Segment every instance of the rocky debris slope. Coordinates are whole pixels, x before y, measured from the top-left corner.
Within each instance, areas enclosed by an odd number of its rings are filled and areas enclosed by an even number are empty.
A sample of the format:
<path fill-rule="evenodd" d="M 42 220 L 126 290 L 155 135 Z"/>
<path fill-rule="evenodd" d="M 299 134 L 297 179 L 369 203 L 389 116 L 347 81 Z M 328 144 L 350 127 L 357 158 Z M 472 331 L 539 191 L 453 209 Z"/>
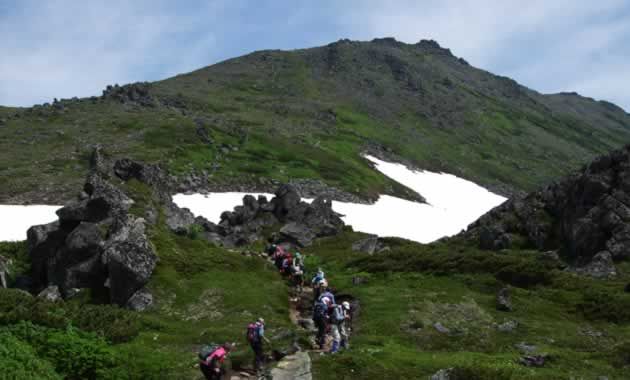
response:
<path fill-rule="evenodd" d="M 541 250 L 557 250 L 566 261 L 579 267 L 577 271 L 591 276 L 603 278 L 616 275 L 613 262 L 630 259 L 630 195 L 630 145 L 625 148 L 600 157 L 560 182 L 554 183 L 524 197 L 511 200 L 496 208 L 468 227 L 465 236 L 476 239 L 482 249 L 496 250 L 519 246 Z"/>
<path fill-rule="evenodd" d="M 227 211 L 222 214 L 220 224 L 215 224 L 201 218 L 197 218 L 196 222 L 203 227 L 203 235 L 208 240 L 227 247 L 233 247 L 248 244 L 261 239 L 267 230 L 279 227 L 278 232 L 273 234 L 272 239 L 277 243 L 288 243 L 301 247 L 309 246 L 315 238 L 337 234 L 343 228 L 344 224 L 339 215 L 332 210 L 332 203 L 328 198 L 318 197 L 310 204 L 301 200 L 300 196 L 294 187 L 290 185 L 281 185 L 275 193 L 275 197 L 270 200 L 263 196 L 256 198 L 247 194 L 243 199 L 243 205 L 235 207 L 233 211 Z"/>

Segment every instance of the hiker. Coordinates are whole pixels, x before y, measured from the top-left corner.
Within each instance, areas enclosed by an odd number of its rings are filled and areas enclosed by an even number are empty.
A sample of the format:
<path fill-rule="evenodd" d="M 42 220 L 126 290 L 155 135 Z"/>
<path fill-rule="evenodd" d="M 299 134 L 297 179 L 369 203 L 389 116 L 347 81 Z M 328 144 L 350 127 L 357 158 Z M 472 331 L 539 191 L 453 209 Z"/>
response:
<path fill-rule="evenodd" d="M 340 344 L 340 348 L 349 349 L 349 332 L 352 315 L 351 310 L 351 304 L 347 301 L 342 302 L 342 307 L 344 315 L 344 320 L 339 324 L 341 339 Z"/>
<path fill-rule="evenodd" d="M 280 269 L 281 271 L 283 261 L 286 255 L 286 252 L 283 247 L 279 245 L 279 246 L 276 247 L 276 250 L 273 256 L 274 262 L 279 271 Z"/>
<path fill-rule="evenodd" d="M 332 304 L 335 304 L 335 297 L 331 289 L 327 287 L 325 287 L 323 292 L 319 295 L 318 300 L 323 300 L 321 299 L 326 298 L 330 299 L 330 300 Z"/>
<path fill-rule="evenodd" d="M 294 257 L 294 263 L 302 269 L 303 272 L 305 267 L 304 262 L 304 256 L 299 252 L 295 252 Z"/>
<path fill-rule="evenodd" d="M 290 274 L 290 270 L 293 263 L 293 259 L 291 254 L 289 253 L 287 253 L 282 263 L 281 270 L 282 273 L 287 275 Z"/>
<path fill-rule="evenodd" d="M 328 310 L 330 303 L 330 298 L 325 298 L 320 301 L 319 299 L 314 305 L 313 310 L 313 320 L 317 328 L 317 343 L 320 349 L 323 349 L 324 347 L 326 336 L 326 332 L 328 325 Z"/>
<path fill-rule="evenodd" d="M 330 303 L 329 310 L 328 308 L 331 332 L 333 343 L 329 352 L 333 354 L 339 351 L 342 340 L 342 336 L 341 332 L 343 323 L 344 323 L 346 318 L 346 314 L 343 305 L 339 304 Z"/>
<path fill-rule="evenodd" d="M 206 380 L 221 380 L 224 372 L 222 365 L 229 353 L 234 348 L 234 343 L 226 343 L 219 346 L 207 346 L 203 347 L 199 354 L 200 362 L 200 369 Z"/>
<path fill-rule="evenodd" d="M 247 340 L 250 344 L 255 356 L 254 367 L 256 371 L 261 371 L 265 361 L 263 346 L 263 341 L 270 345 L 269 340 L 265 337 L 264 332 L 265 322 L 263 318 L 258 318 L 258 320 L 254 323 L 249 324 L 247 330 Z"/>
<path fill-rule="evenodd" d="M 293 264 L 290 269 L 290 271 L 292 282 L 297 291 L 300 293 L 303 291 L 303 283 L 304 285 L 303 275 L 304 273 L 302 267 L 299 266 L 295 260 L 294 260 Z"/>
<path fill-rule="evenodd" d="M 314 299 L 315 301 L 319 300 L 322 288 L 323 286 L 324 288 L 328 286 L 327 281 L 326 281 L 324 272 L 319 267 L 316 275 L 312 278 L 311 283 L 312 289 L 313 287 Z"/>

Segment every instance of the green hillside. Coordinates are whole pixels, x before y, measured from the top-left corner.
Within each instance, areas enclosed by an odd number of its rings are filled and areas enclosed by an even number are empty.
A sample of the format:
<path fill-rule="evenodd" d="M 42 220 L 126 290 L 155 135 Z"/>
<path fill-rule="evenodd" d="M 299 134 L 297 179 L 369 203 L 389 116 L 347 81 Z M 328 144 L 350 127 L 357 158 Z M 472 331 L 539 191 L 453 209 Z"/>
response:
<path fill-rule="evenodd" d="M 211 183 L 243 188 L 269 188 L 270 178 L 285 182 L 291 179 L 313 178 L 362 197 L 373 199 L 378 193 L 402 194 L 402 190 L 386 178 L 370 169 L 360 153 L 371 151 L 427 169 L 447 171 L 475 181 L 504 194 L 528 191 L 576 168 L 596 155 L 620 146 L 630 139 L 630 116 L 616 106 L 571 94 L 541 95 L 512 81 L 472 67 L 431 40 L 409 45 L 388 38 L 366 42 L 341 41 L 322 47 L 291 51 L 261 51 L 158 82 L 108 88 L 101 97 L 63 100 L 46 105 L 22 109 L 0 108 L 0 202 L 7 203 L 67 201 L 74 195 L 70 190 L 80 184 L 86 169 L 84 157 L 93 144 L 99 143 L 114 154 L 160 163 L 182 178 L 191 173 L 208 173 Z"/>

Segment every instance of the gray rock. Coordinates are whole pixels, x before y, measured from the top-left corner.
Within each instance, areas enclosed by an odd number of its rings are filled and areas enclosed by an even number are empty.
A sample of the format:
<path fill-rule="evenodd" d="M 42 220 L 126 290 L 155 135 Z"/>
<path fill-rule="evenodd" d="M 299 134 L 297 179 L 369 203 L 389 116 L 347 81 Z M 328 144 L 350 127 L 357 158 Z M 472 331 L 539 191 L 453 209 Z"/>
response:
<path fill-rule="evenodd" d="M 445 334 L 449 334 L 451 331 L 447 327 L 443 326 L 440 322 L 437 322 L 433 324 L 433 327 L 439 332 Z"/>
<path fill-rule="evenodd" d="M 540 355 L 526 355 L 520 358 L 519 361 L 520 364 L 529 367 L 543 367 L 548 359 L 549 359 L 548 355 L 542 354 Z"/>
<path fill-rule="evenodd" d="M 304 318 L 297 321 L 299 326 L 309 331 L 316 331 L 315 323 L 314 323 L 313 319 L 308 318 Z"/>
<path fill-rule="evenodd" d="M 0 256 L 0 287 L 5 288 L 9 287 L 8 286 L 7 280 L 9 273 L 9 265 L 11 264 L 11 260 L 8 259 L 2 256 Z"/>
<path fill-rule="evenodd" d="M 375 253 L 379 253 L 387 250 L 385 245 L 379 237 L 375 236 L 372 236 L 367 238 L 363 239 L 357 241 L 352 244 L 352 250 L 365 253 L 371 255 Z"/>
<path fill-rule="evenodd" d="M 501 332 L 513 332 L 519 325 L 517 321 L 511 320 L 500 324 L 497 326 L 497 330 Z"/>
<path fill-rule="evenodd" d="M 105 246 L 102 260 L 106 264 L 110 283 L 110 297 L 113 302 L 120 305 L 125 305 L 131 296 L 148 282 L 157 262 L 157 257 L 152 248 L 145 233 L 144 219 L 128 217 L 114 227 L 114 233 Z"/>
<path fill-rule="evenodd" d="M 311 245 L 316 236 L 314 232 L 304 224 L 292 222 L 292 223 L 287 224 L 280 229 L 280 234 L 282 242 L 290 242 L 295 244 L 301 247 L 307 247 Z"/>
<path fill-rule="evenodd" d="M 537 351 L 537 346 L 523 342 L 522 342 L 515 344 L 515 346 L 514 347 L 518 349 L 522 354 L 531 354 Z"/>
<path fill-rule="evenodd" d="M 195 217 L 189 209 L 177 207 L 174 203 L 170 203 L 164 207 L 166 216 L 165 221 L 168 228 L 172 231 L 183 236 L 189 232 L 190 228 L 195 222 Z"/>
<path fill-rule="evenodd" d="M 496 296 L 496 310 L 502 311 L 509 312 L 513 310 L 512 305 L 511 294 L 510 289 L 505 287 L 499 290 Z"/>
<path fill-rule="evenodd" d="M 430 380 L 453 380 L 452 374 L 454 369 L 450 368 L 448 369 L 441 369 L 434 374 L 428 379 Z"/>
<path fill-rule="evenodd" d="M 48 301 L 55 302 L 62 300 L 62 296 L 60 292 L 58 287 L 54 285 L 51 285 L 46 288 L 39 293 L 37 297 L 44 299 Z"/>
<path fill-rule="evenodd" d="M 305 352 L 299 352 L 285 357 L 270 371 L 270 378 L 273 380 L 312 380 L 311 365 L 311 360 L 309 354 Z"/>
<path fill-rule="evenodd" d="M 132 310 L 137 311 L 144 311 L 153 305 L 153 296 L 146 288 L 142 288 L 134 293 L 132 297 L 127 301 L 126 307 Z"/>
<path fill-rule="evenodd" d="M 576 268 L 575 272 L 580 274 L 589 276 L 594 278 L 603 279 L 607 279 L 616 277 L 617 272 L 611 253 L 607 251 L 603 251 L 596 254 L 591 261 L 587 265 L 580 268 Z"/>

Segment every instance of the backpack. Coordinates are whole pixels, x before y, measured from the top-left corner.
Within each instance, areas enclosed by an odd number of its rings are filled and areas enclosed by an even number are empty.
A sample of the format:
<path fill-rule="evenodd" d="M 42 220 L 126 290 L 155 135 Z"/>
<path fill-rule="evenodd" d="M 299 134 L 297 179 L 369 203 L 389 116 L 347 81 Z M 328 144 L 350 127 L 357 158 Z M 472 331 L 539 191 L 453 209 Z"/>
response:
<path fill-rule="evenodd" d="M 201 347 L 200 352 L 199 350 L 198 356 L 201 361 L 204 361 L 218 349 L 220 348 L 220 345 L 214 344 L 209 344 Z"/>
<path fill-rule="evenodd" d="M 337 324 L 343 322 L 345 319 L 345 315 L 343 309 L 341 305 L 335 305 L 333 308 L 332 312 L 331 317 L 332 322 Z"/>
<path fill-rule="evenodd" d="M 327 305 L 322 302 L 318 302 L 314 304 L 313 315 L 313 319 L 316 320 L 321 320 L 325 318 L 327 309 Z"/>
<path fill-rule="evenodd" d="M 247 331 L 246 338 L 249 343 L 253 343 L 259 341 L 260 337 L 259 336 L 259 328 L 257 324 L 255 323 L 250 323 L 247 328 Z"/>

